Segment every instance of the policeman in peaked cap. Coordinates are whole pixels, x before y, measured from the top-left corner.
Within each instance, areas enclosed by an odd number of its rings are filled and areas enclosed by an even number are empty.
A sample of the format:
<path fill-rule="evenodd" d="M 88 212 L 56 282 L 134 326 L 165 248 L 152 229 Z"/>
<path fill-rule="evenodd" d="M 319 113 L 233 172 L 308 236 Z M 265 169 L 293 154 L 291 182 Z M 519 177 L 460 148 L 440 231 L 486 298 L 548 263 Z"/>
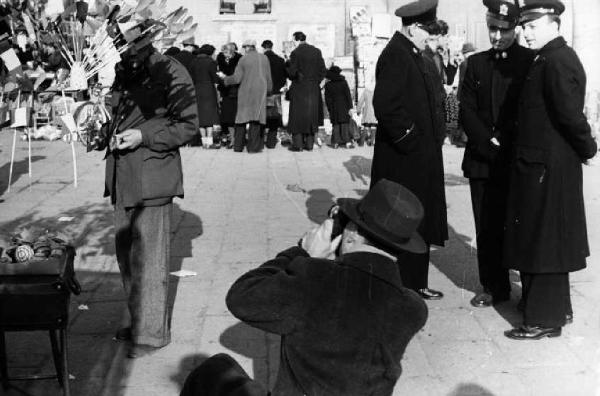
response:
<path fill-rule="evenodd" d="M 444 184 L 443 157 L 441 149 L 445 129 L 443 102 L 438 92 L 443 92 L 443 85 L 434 63 L 422 54 L 430 35 L 438 32 L 437 13 L 438 0 L 402 0 L 394 3 L 397 7 L 394 14 L 402 19 L 402 30 L 395 33 L 378 59 L 373 104 L 379 122 L 375 144 L 371 176 L 371 187 L 383 178 L 403 185 L 410 189 L 423 203 L 426 216 L 419 229 L 427 245 L 424 254 L 407 254 L 401 258 L 403 264 L 399 268 L 403 284 L 418 293 L 424 299 L 442 299 L 443 293 L 428 287 L 428 271 L 431 245 L 443 246 L 448 237 L 447 217 Z"/>
<path fill-rule="evenodd" d="M 520 0 L 523 35 L 530 48 L 536 50 L 536 57 L 529 71 L 520 96 L 517 130 L 514 141 L 514 166 L 511 166 L 506 213 L 503 254 L 505 265 L 521 272 L 523 325 L 504 332 L 507 337 L 518 340 L 535 340 L 546 337 L 557 337 L 561 335 L 562 327 L 574 319 L 570 296 L 569 273 L 584 269 L 589 252 L 583 192 L 582 164 L 597 154 L 597 146 L 583 110 L 586 91 L 586 73 L 577 55 L 560 34 L 560 16 L 565 8 L 562 2 L 555 0 Z"/>
<path fill-rule="evenodd" d="M 469 179 L 471 198 L 477 238 L 477 254 L 480 283 L 483 290 L 471 299 L 471 305 L 483 308 L 509 300 L 511 288 L 508 269 L 504 268 L 502 260 L 504 209 L 506 205 L 509 155 L 511 151 L 511 137 L 515 132 L 518 97 L 521 87 L 533 58 L 533 52 L 517 44 L 515 29 L 519 20 L 519 9 L 515 0 L 482 0 L 488 10 L 486 16 L 489 38 L 492 48 L 469 57 L 460 94 L 460 112 L 465 132 L 468 137 L 462 167 L 465 177 Z"/>
<path fill-rule="evenodd" d="M 520 19 L 520 23 L 524 23 L 529 21 L 534 20 L 546 15 L 560 16 L 565 10 L 565 5 L 559 0 L 518 0 L 521 14 Z"/>

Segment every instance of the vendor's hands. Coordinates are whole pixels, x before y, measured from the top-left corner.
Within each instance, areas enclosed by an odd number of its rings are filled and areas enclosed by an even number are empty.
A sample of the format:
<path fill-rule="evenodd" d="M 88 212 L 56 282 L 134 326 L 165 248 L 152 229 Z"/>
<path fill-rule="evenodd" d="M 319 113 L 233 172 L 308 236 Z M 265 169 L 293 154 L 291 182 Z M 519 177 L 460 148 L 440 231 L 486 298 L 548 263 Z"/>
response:
<path fill-rule="evenodd" d="M 126 150 L 126 149 L 133 150 L 140 146 L 142 142 L 142 132 L 138 129 L 128 129 L 120 133 L 115 136 L 115 140 L 112 142 L 111 149 Z"/>
<path fill-rule="evenodd" d="M 342 235 L 337 236 L 334 240 L 331 240 L 331 236 L 334 224 L 332 219 L 327 219 L 319 226 L 307 232 L 301 239 L 301 246 L 311 257 L 333 259 L 335 256 L 335 252 L 341 241 Z"/>
<path fill-rule="evenodd" d="M 221 71 L 219 71 L 218 70 L 217 75 L 220 79 L 225 79 L 226 75 Z"/>

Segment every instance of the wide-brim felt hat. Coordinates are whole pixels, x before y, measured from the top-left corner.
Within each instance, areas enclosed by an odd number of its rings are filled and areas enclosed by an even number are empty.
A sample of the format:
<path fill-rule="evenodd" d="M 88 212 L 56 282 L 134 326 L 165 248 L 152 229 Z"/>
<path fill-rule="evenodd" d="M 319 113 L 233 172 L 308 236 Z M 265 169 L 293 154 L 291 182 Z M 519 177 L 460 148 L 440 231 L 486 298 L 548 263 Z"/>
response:
<path fill-rule="evenodd" d="M 565 10 L 565 6 L 563 2 L 559 0 L 519 0 L 520 14 L 519 24 L 525 23 L 537 19 L 546 15 L 553 15 L 560 16 Z"/>
<path fill-rule="evenodd" d="M 424 210 L 420 201 L 412 192 L 402 185 L 388 180 L 382 179 L 372 187 L 365 197 L 361 199 L 345 198 L 338 199 L 337 203 L 340 209 L 358 228 L 366 237 L 392 251 L 397 252 L 402 250 L 420 254 L 425 253 L 427 249 L 427 245 L 417 230 L 424 216 Z"/>

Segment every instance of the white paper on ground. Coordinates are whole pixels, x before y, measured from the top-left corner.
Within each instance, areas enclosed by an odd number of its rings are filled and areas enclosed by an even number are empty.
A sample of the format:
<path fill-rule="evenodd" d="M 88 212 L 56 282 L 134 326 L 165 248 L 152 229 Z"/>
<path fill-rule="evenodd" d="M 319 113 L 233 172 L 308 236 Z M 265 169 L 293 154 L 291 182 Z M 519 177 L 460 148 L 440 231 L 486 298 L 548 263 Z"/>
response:
<path fill-rule="evenodd" d="M 14 49 L 12 48 L 11 48 L 6 51 L 1 54 L 0 53 L 0 58 L 3 60 L 8 71 L 10 72 L 20 67 L 21 67 L 21 63 Z"/>
<path fill-rule="evenodd" d="M 193 271 L 184 270 L 180 270 L 178 271 L 169 273 L 171 274 L 171 275 L 182 278 L 186 277 L 190 277 L 197 276 L 197 273 Z"/>
<path fill-rule="evenodd" d="M 62 216 L 58 218 L 58 221 L 61 222 L 69 222 L 74 220 L 74 217 L 64 216 Z"/>

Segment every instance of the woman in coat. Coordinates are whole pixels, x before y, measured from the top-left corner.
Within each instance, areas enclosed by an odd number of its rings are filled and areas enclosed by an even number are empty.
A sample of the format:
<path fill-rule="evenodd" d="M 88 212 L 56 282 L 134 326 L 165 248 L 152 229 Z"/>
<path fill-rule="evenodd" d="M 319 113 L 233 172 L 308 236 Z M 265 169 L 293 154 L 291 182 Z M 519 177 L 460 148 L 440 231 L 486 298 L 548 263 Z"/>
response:
<path fill-rule="evenodd" d="M 239 85 L 226 85 L 221 81 L 218 86 L 221 97 L 221 114 L 220 124 L 223 132 L 222 140 L 228 140 L 228 148 L 233 148 L 233 141 L 235 124 L 235 120 L 237 109 L 237 96 Z M 242 56 L 241 54 L 237 52 L 237 47 L 235 43 L 229 43 L 222 46 L 222 51 L 217 57 L 218 70 L 226 76 L 230 76 L 234 74 L 237 65 Z"/>
<path fill-rule="evenodd" d="M 328 71 L 326 75 L 327 82 L 325 85 L 325 99 L 331 122 L 333 126 L 333 131 L 331 141 L 331 145 L 334 149 L 340 146 L 345 146 L 352 149 L 352 145 L 349 127 L 350 117 L 350 111 L 353 107 L 351 95 L 349 87 L 345 77 L 341 75 L 341 69 L 336 66 L 332 66 Z"/>
<path fill-rule="evenodd" d="M 213 126 L 219 124 L 219 115 L 216 89 L 216 85 L 219 81 L 217 75 L 217 65 L 213 58 L 215 47 L 205 43 L 197 52 L 196 67 L 195 67 L 198 77 L 195 81 L 196 94 L 198 110 L 200 130 L 202 137 L 202 145 L 206 148 L 213 146 Z"/>

